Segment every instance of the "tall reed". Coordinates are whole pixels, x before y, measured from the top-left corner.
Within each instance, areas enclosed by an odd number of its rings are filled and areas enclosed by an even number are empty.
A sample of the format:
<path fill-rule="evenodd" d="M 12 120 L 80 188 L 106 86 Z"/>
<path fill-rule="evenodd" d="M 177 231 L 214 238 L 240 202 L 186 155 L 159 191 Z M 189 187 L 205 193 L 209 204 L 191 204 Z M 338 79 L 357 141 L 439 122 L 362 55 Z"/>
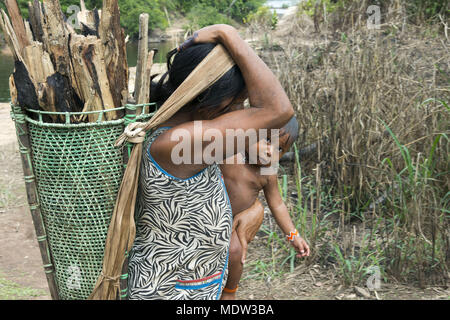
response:
<path fill-rule="evenodd" d="M 353 28 L 338 32 L 328 30 L 309 36 L 302 27 L 308 25 L 297 20 L 292 23 L 290 34 L 303 34 L 303 39 L 291 37 L 284 40 L 284 53 L 274 52 L 265 58 L 276 71 L 279 78 L 295 107 L 300 125 L 300 147 L 318 143 L 318 149 L 312 158 L 297 159 L 292 180 L 298 195 L 291 208 L 293 218 L 299 229 L 310 241 L 314 254 L 308 261 L 333 261 L 344 283 L 354 284 L 362 282 L 371 267 L 376 266 L 388 275 L 404 281 L 416 281 L 420 286 L 445 283 L 448 279 L 450 260 L 449 186 L 450 86 L 450 53 L 441 33 L 428 33 L 434 26 L 418 29 L 411 26 L 399 27 L 404 21 L 400 18 L 398 23 L 387 23 L 378 31 Z M 291 271 L 296 263 L 292 252 L 286 251 L 285 263 L 289 262 Z"/>

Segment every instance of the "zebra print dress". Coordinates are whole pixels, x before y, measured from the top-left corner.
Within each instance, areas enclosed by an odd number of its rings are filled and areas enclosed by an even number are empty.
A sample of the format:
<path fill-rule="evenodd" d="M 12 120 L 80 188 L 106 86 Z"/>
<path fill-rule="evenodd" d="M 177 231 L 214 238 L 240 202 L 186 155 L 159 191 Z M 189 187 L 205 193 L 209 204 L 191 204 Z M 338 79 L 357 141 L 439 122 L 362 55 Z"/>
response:
<path fill-rule="evenodd" d="M 172 176 L 161 168 L 152 157 L 149 150 L 152 142 L 162 133 L 169 128 L 160 128 L 151 135 L 144 144 L 136 206 L 136 237 L 129 259 L 129 274 L 128 289 L 130 299 L 160 299 L 164 300 L 219 299 L 227 278 L 228 253 L 232 226 L 232 211 L 219 166 L 215 164 L 208 167 L 196 175 L 188 179 L 180 179 Z"/>

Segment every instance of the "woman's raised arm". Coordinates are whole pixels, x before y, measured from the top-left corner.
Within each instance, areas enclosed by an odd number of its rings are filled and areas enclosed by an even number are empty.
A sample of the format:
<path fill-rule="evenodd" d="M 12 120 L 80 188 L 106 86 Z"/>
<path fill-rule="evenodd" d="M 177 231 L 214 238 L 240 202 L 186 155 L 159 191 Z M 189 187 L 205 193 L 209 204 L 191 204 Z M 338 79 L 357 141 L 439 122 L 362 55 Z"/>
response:
<path fill-rule="evenodd" d="M 230 112 L 211 120 L 203 120 L 200 128 L 193 122 L 186 122 L 163 133 L 153 144 L 151 150 L 157 161 L 165 163 L 165 169 L 170 173 L 178 177 L 189 177 L 211 164 L 206 161 L 199 163 L 189 163 L 175 164 L 172 158 L 172 152 L 179 142 L 172 135 L 178 131 L 190 136 L 191 146 L 191 159 L 199 159 L 199 152 L 203 152 L 212 142 L 219 143 L 204 132 L 220 131 L 223 137 L 227 137 L 227 130 L 231 129 L 247 131 L 254 128 L 258 134 L 258 129 L 278 129 L 285 125 L 294 114 L 292 106 L 286 94 L 278 80 L 272 72 L 247 43 L 239 35 L 236 29 L 227 25 L 214 25 L 198 30 L 194 39 L 194 43 L 220 43 L 225 46 L 235 62 L 239 67 L 244 78 L 251 108 Z M 224 159 L 231 143 L 229 135 L 227 141 L 223 140 L 222 154 L 215 154 L 215 159 Z M 238 142 L 239 137 L 234 137 L 234 154 L 242 151 Z M 247 138 L 245 148 L 249 147 Z"/>
<path fill-rule="evenodd" d="M 244 77 L 249 97 L 250 105 L 255 108 L 266 109 L 264 110 L 254 110 L 246 113 L 252 113 L 256 112 L 258 116 L 263 118 L 251 123 L 247 128 L 281 128 L 294 114 L 291 104 L 286 94 L 278 80 L 273 73 L 268 67 L 247 43 L 239 35 L 236 29 L 228 25 L 214 25 L 202 29 L 197 32 L 198 36 L 194 39 L 196 43 L 209 42 L 217 42 L 224 45 L 240 69 Z M 237 117 L 229 114 L 230 117 Z"/>

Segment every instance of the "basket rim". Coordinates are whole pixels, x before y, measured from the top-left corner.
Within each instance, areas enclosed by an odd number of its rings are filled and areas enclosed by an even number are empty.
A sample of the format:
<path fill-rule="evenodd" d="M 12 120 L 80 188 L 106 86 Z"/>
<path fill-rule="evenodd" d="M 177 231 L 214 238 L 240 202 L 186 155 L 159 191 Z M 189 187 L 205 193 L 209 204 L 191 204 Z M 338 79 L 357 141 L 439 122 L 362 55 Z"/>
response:
<path fill-rule="evenodd" d="M 79 128 L 105 126 L 119 125 L 124 123 L 128 116 L 126 115 L 120 119 L 114 120 L 103 120 L 106 113 L 124 110 L 128 109 L 133 110 L 137 110 L 137 108 L 142 107 L 142 110 L 140 114 L 134 116 L 135 120 L 137 121 L 151 118 L 156 112 L 148 112 L 150 106 L 156 106 L 156 111 L 158 107 L 158 103 L 147 103 L 143 104 L 127 104 L 121 107 L 117 108 L 93 111 L 81 112 L 54 112 L 25 108 L 26 111 L 35 114 L 39 116 L 39 120 L 34 120 L 25 114 L 24 117 L 25 121 L 34 125 L 41 127 L 66 128 Z M 98 114 L 98 118 L 96 122 L 80 123 L 70 123 L 71 116 L 93 115 Z M 67 123 L 56 123 L 44 122 L 42 116 L 45 115 L 57 115 L 65 117 Z M 23 109 L 21 107 L 14 104 L 10 100 L 10 106 L 15 114 L 14 109 L 19 108 L 21 113 L 23 113 Z"/>

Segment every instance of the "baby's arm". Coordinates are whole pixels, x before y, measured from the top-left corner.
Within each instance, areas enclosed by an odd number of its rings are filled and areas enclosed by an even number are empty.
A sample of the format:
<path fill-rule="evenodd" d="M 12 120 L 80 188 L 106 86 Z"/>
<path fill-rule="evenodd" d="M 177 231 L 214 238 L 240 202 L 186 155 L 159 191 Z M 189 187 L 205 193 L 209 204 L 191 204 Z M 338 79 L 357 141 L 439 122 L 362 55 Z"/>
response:
<path fill-rule="evenodd" d="M 285 204 L 282 199 L 278 189 L 278 183 L 276 174 L 268 177 L 268 182 L 264 188 L 264 193 L 269 207 L 278 225 L 281 229 L 285 235 L 288 235 L 296 229 L 289 214 L 288 210 Z M 297 257 L 302 257 L 309 256 L 310 252 L 309 246 L 304 239 L 297 235 L 291 243 L 299 254 L 298 253 Z"/>

